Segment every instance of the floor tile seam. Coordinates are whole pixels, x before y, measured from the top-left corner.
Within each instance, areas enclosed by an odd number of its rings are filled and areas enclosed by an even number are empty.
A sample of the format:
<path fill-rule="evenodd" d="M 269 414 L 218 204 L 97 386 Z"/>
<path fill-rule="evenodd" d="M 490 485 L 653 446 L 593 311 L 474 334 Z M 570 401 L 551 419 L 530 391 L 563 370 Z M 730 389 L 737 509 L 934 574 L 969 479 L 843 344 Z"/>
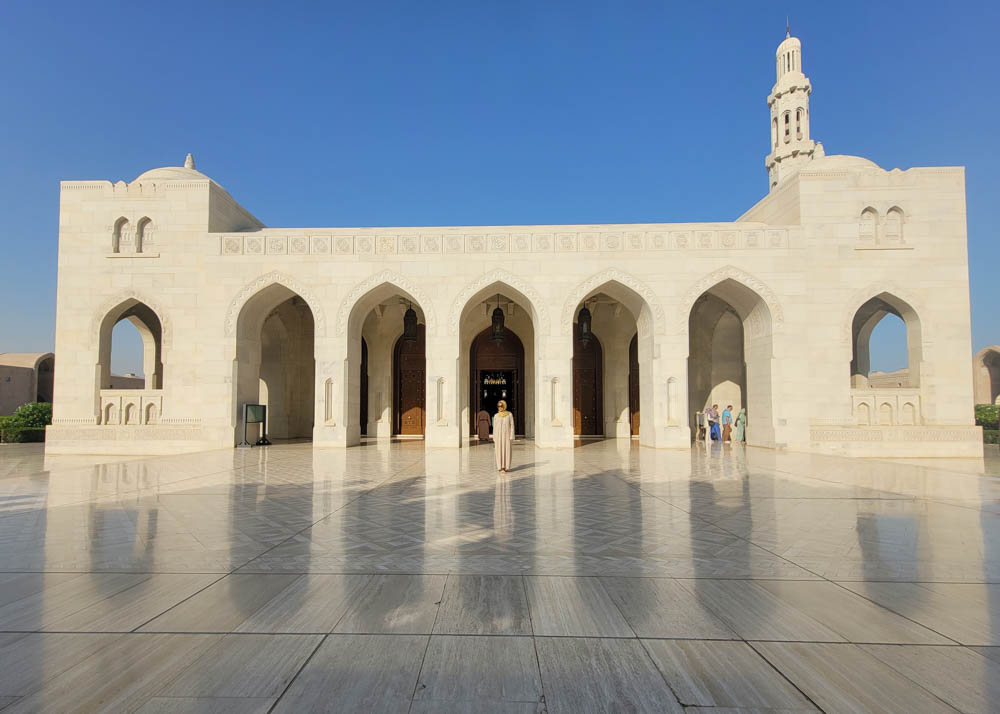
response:
<path fill-rule="evenodd" d="M 902 677 L 918 689 L 922 691 L 930 697 L 942 703 L 944 707 L 956 712 L 960 711 L 958 708 L 951 704 L 940 696 L 925 687 L 919 682 L 895 668 L 861 647 L 857 644 L 853 643 L 843 643 L 853 646 L 869 657 Z M 767 658 L 761 653 L 761 657 Z"/>
<path fill-rule="evenodd" d="M 104 595 L 104 597 L 92 602 L 81 605 L 79 605 L 73 599 L 71 606 L 76 608 L 60 617 L 59 622 L 84 610 L 101 603 L 117 595 L 127 591 L 152 579 L 154 574 L 146 573 L 137 574 L 135 573 L 124 572 L 114 574 L 127 575 L 145 575 L 149 576 L 134 583 Z M 22 597 L 4 604 L 0 609 L 0 612 L 8 607 L 22 602 L 31 598 L 42 596 L 45 592 L 44 588 L 41 590 L 27 594 Z M 64 581 L 66 584 L 71 583 L 80 578 L 71 578 Z M 82 576 L 87 573 L 81 573 Z"/>
<path fill-rule="evenodd" d="M 224 573 L 213 580 L 181 600 L 177 602 L 135 627 L 129 632 L 136 632 L 149 623 L 185 602 L 186 602 L 211 587 L 220 582 L 230 574 Z M 211 573 L 208 575 L 215 575 L 218 573 Z"/>
<path fill-rule="evenodd" d="M 325 635 L 320 638 L 315 647 L 303 661 L 302 665 L 298 668 L 293 676 L 289 680 L 278 696 L 274 698 L 272 705 L 267 709 L 267 713 L 273 712 L 287 692 L 289 691 L 293 684 L 301 673 L 308 665 L 326 641 L 328 635 Z"/>
<path fill-rule="evenodd" d="M 392 478 L 392 475 L 371 488 L 361 492 L 353 499 L 344 503 L 338 508 L 314 521 L 275 544 L 254 556 L 239 566 L 230 571 L 230 574 L 235 573 L 251 564 L 253 562 L 265 556 L 272 551 L 313 528 L 318 524 L 350 506 L 379 487 Z"/>
<path fill-rule="evenodd" d="M 685 513 L 727 533 L 735 538 L 763 551 L 782 561 L 807 572 L 823 580 L 827 579 L 818 573 L 787 558 L 778 554 L 773 551 L 714 522 L 710 521 L 699 514 L 694 513 L 667 501 L 659 496 L 648 494 L 652 497 L 671 506 L 680 510 Z"/>
<path fill-rule="evenodd" d="M 807 701 L 815 707 L 818 712 L 826 712 L 826 710 L 817 702 L 803 689 L 795 682 L 753 645 L 753 642 L 760 642 L 759 639 L 754 641 L 744 641 L 746 645 L 755 653 L 757 657 L 776 672 L 785 681 Z"/>
<path fill-rule="evenodd" d="M 426 637 L 425 647 L 422 654 L 420 664 L 416 671 L 415 681 L 410 696 L 410 700 L 407 709 L 407 714 L 411 711 L 419 687 L 421 682 L 421 677 L 426 661 L 427 651 L 428 653 L 433 634 L 428 634 Z M 437 622 L 437 613 L 435 613 L 435 621 L 432 627 L 432 631 Z M 442 592 L 442 603 L 444 599 L 444 589 Z M 440 603 L 438 607 L 438 613 L 440 610 Z M 445 586 L 447 588 L 447 580 Z"/>
<path fill-rule="evenodd" d="M 671 684 L 666 675 L 657 664 L 657 660 L 653 657 L 644 641 L 639 637 L 639 644 L 646 658 L 653 668 L 660 676 L 664 684 L 671 693 L 676 703 L 687 711 L 686 706 L 682 701 L 676 689 Z"/>
<path fill-rule="evenodd" d="M 892 613 L 898 616 L 951 642 L 962 645 L 959 641 L 940 632 L 929 625 L 922 623 L 899 611 L 882 603 L 878 602 L 864 594 L 848 588 L 841 582 L 830 580 L 833 584 L 850 594 L 857 596 L 881 609 Z M 910 583 L 901 583 L 904 584 L 912 584 Z"/>

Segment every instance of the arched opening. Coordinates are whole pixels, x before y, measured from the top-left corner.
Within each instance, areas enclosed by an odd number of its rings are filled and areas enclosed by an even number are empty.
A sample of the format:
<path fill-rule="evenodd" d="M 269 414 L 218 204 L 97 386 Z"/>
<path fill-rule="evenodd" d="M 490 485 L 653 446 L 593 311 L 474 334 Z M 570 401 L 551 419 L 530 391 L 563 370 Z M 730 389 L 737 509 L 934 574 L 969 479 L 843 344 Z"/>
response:
<path fill-rule="evenodd" d="M 603 353 L 599 339 L 593 334 L 588 337 L 581 336 L 580 323 L 574 323 L 573 382 L 573 434 L 579 436 L 604 436 L 603 401 L 603 379 L 602 375 Z"/>
<path fill-rule="evenodd" d="M 1000 404 L 1000 347 L 988 347 L 976 354 L 974 367 L 975 399 L 977 404 Z"/>
<path fill-rule="evenodd" d="M 893 206 L 886 212 L 885 231 L 885 237 L 886 243 L 893 244 L 903 243 L 903 212 L 898 206 Z"/>
<path fill-rule="evenodd" d="M 879 218 L 876 210 L 871 207 L 867 207 L 861 212 L 860 221 L 859 237 L 863 241 L 875 243 L 877 239 L 877 234 Z"/>
<path fill-rule="evenodd" d="M 483 286 L 467 300 L 459 317 L 460 379 L 459 394 L 469 395 L 460 412 L 460 421 L 463 437 L 477 436 L 477 418 L 483 411 L 492 418 L 504 391 L 517 402 L 514 406 L 508 398 L 508 408 L 515 416 L 515 432 L 528 438 L 534 438 L 541 405 L 536 399 L 536 365 L 538 358 L 536 339 L 537 312 L 532 302 L 523 292 L 500 280 Z M 499 308 L 504 327 L 494 336 L 494 316 Z"/>
<path fill-rule="evenodd" d="M 652 408 L 652 395 L 644 392 L 645 386 L 654 384 L 646 375 L 650 361 L 648 356 L 652 349 L 652 336 L 649 326 L 653 323 L 652 311 L 646 299 L 635 290 L 616 280 L 610 280 L 590 291 L 573 309 L 574 356 L 573 389 L 574 434 L 626 439 L 639 434 L 640 421 L 638 416 L 645 401 Z M 580 339 L 582 313 L 589 320 L 592 339 L 587 343 Z M 589 317 L 582 311 L 586 307 Z"/>
<path fill-rule="evenodd" d="M 638 332 L 632 338 L 629 345 L 629 415 L 630 435 L 634 437 L 639 436 L 640 420 L 640 378 L 638 352 Z"/>
<path fill-rule="evenodd" d="M 350 365 L 346 396 L 348 444 L 357 444 L 362 435 L 375 438 L 391 438 L 396 435 L 415 437 L 424 436 L 426 421 L 426 320 L 421 306 L 414 296 L 391 282 L 384 282 L 368 291 L 354 304 L 348 320 L 348 352 Z"/>
<path fill-rule="evenodd" d="M 360 415 L 359 413 L 361 435 L 367 436 L 368 432 L 368 351 L 367 343 L 362 337 L 361 344 L 360 388 Z M 328 398 L 328 411 L 330 407 L 329 402 L 332 401 L 332 393 Z"/>
<path fill-rule="evenodd" d="M 128 219 L 124 217 L 120 217 L 114 224 L 112 236 L 112 253 L 131 252 L 131 236 L 130 225 Z"/>
<path fill-rule="evenodd" d="M 141 253 L 147 250 L 147 246 L 152 242 L 153 234 L 153 225 L 150 218 L 144 217 L 138 221 L 135 239 L 135 253 Z"/>
<path fill-rule="evenodd" d="M 494 339 L 493 326 L 482 329 L 472 342 L 469 352 L 470 371 L 469 375 L 470 395 L 469 425 L 470 433 L 476 433 L 477 420 L 480 412 L 485 412 L 491 416 L 497 411 L 497 403 L 504 399 L 515 418 L 515 433 L 525 435 L 526 411 L 526 398 L 525 349 L 522 340 L 513 330 L 504 326 L 501 339 Z M 492 434 L 492 420 L 489 429 Z"/>
<path fill-rule="evenodd" d="M 275 283 L 263 289 L 248 300 L 241 310 L 237 324 L 237 379 L 235 417 L 237 441 L 242 441 L 244 404 L 264 404 L 267 408 L 266 432 L 271 439 L 290 439 L 311 438 L 314 424 L 315 384 L 315 364 L 314 351 L 315 333 L 313 312 L 303 298 L 285 286 Z"/>
<path fill-rule="evenodd" d="M 904 301 L 888 293 L 881 293 L 867 301 L 857 309 L 852 322 L 852 337 L 851 386 L 856 389 L 915 388 L 920 385 L 920 366 L 922 359 L 922 342 L 920 320 L 915 310 Z M 876 346 L 877 370 L 872 369 L 873 341 Z M 886 316 L 892 316 L 888 322 L 882 324 Z M 880 333 L 872 340 L 877 327 Z"/>
<path fill-rule="evenodd" d="M 124 301 L 106 314 L 100 326 L 98 371 L 101 389 L 161 389 L 163 385 L 162 330 L 161 321 L 155 312 L 143 302 L 133 298 Z M 115 347 L 127 340 L 131 332 L 133 348 L 121 350 Z M 140 364 L 139 352 L 141 351 L 141 375 L 134 365 Z"/>
<path fill-rule="evenodd" d="M 717 404 L 720 414 L 729 407 L 734 421 L 741 408 L 747 408 L 748 424 L 746 438 L 747 444 L 772 447 L 774 443 L 772 384 L 772 340 L 771 313 L 766 303 L 755 291 L 733 279 L 726 279 L 709 289 L 696 300 L 689 315 L 689 346 L 688 369 L 689 419 L 692 436 L 697 438 L 697 414 Z"/>
<path fill-rule="evenodd" d="M 54 367 L 54 356 L 49 356 L 40 360 L 37 366 L 36 385 L 36 402 L 52 403 L 53 399 Z"/>
<path fill-rule="evenodd" d="M 425 434 L 426 414 L 426 363 L 425 326 L 417 324 L 416 339 L 404 333 L 397 339 L 393 349 L 394 395 L 394 434 L 406 436 L 420 436 Z"/>

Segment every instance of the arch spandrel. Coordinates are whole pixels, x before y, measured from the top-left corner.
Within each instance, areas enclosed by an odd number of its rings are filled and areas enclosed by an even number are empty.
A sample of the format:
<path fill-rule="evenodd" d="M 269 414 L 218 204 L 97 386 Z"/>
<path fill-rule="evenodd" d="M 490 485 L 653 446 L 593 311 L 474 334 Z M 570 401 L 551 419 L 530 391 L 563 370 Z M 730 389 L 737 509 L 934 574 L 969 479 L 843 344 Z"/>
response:
<path fill-rule="evenodd" d="M 655 294 L 649 287 L 635 277 L 616 268 L 612 268 L 597 273 L 575 287 L 568 297 L 564 305 L 560 327 L 562 335 L 569 335 L 573 321 L 576 306 L 592 292 L 608 282 L 615 282 L 637 294 L 645 303 L 652 317 L 652 329 L 657 334 L 666 334 L 665 312 Z M 637 322 L 642 319 L 642 315 L 635 315 Z"/>
<path fill-rule="evenodd" d="M 546 335 L 550 334 L 551 323 L 544 299 L 533 287 L 522 279 L 503 269 L 496 269 L 482 275 L 472 282 L 466 285 L 453 301 L 449 315 L 448 326 L 448 334 L 454 336 L 459 334 L 462 315 L 466 306 L 475 294 L 495 283 L 504 284 L 521 293 L 528 302 L 527 306 L 533 312 L 533 316 L 537 321 L 536 328 L 539 334 Z"/>
<path fill-rule="evenodd" d="M 243 287 L 230 303 L 225 317 L 225 336 L 230 337 L 235 337 L 241 311 L 248 301 L 262 290 L 271 285 L 280 285 L 297 294 L 305 301 L 312 313 L 314 321 L 315 336 L 320 337 L 325 336 L 326 332 L 325 314 L 318 296 L 309 288 L 296 279 L 277 271 L 273 271 L 260 276 Z"/>
<path fill-rule="evenodd" d="M 402 291 L 411 295 L 418 304 L 424 316 L 427 334 L 434 335 L 437 331 L 437 322 L 434 304 L 421 288 L 408 279 L 388 270 L 384 270 L 370 276 L 363 281 L 355 285 L 342 301 L 337 316 L 335 334 L 341 338 L 347 334 L 350 318 L 355 306 L 371 291 L 384 284 L 392 285 Z"/>
<path fill-rule="evenodd" d="M 117 307 L 130 300 L 143 304 L 151 310 L 156 315 L 160 322 L 160 335 L 161 345 L 165 348 L 170 347 L 172 336 L 172 325 L 168 314 L 160 303 L 142 292 L 133 289 L 129 289 L 118 293 L 102 302 L 93 317 L 90 331 L 92 344 L 96 346 L 100 340 L 101 327 L 108 315 Z"/>
<path fill-rule="evenodd" d="M 687 333 L 690 314 L 695 303 L 701 295 L 720 283 L 731 280 L 741 285 L 756 294 L 769 310 L 770 328 L 772 332 L 782 331 L 784 324 L 784 316 L 781 304 L 773 290 L 762 281 L 749 273 L 734 266 L 726 266 L 708 274 L 700 279 L 687 290 L 679 303 L 676 327 L 678 333 Z M 758 329 L 762 327 L 760 319 L 751 320 L 751 327 Z"/>

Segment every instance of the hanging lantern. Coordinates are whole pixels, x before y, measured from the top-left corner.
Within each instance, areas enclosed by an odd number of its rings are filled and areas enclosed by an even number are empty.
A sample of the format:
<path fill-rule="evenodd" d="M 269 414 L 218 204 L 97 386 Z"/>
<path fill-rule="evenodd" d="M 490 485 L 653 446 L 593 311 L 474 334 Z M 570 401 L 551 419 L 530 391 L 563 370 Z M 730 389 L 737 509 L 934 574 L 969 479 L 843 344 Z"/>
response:
<path fill-rule="evenodd" d="M 492 314 L 492 337 L 498 344 L 504 341 L 505 337 L 505 328 L 504 323 L 505 317 L 499 303 L 500 297 L 498 294 L 497 299 L 497 305 Z"/>
<path fill-rule="evenodd" d="M 412 302 L 403 317 L 403 331 L 402 340 L 410 342 L 415 342 L 418 340 L 417 315 L 413 308 L 412 309 Z"/>
<path fill-rule="evenodd" d="M 592 336 L 592 316 L 590 311 L 585 304 L 580 311 L 578 316 L 579 336 L 580 341 L 585 345 L 588 343 Z"/>

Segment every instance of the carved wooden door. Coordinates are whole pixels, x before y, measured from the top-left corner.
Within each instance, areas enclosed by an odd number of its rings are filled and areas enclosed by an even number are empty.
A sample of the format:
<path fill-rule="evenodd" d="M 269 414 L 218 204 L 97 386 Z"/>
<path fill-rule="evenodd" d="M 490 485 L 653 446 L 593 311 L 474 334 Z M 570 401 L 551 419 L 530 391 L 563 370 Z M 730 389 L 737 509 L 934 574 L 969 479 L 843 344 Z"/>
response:
<path fill-rule="evenodd" d="M 602 397 L 603 385 L 601 375 L 602 349 L 596 336 L 592 336 L 585 342 L 576 337 L 574 341 L 573 372 L 573 404 L 574 434 L 579 435 L 599 436 L 603 434 Z"/>
<path fill-rule="evenodd" d="M 395 352 L 396 389 L 395 389 L 396 433 L 402 435 L 423 435 L 425 423 L 425 336 L 424 325 L 418 325 L 418 339 L 414 341 L 406 341 L 401 338 L 397 341 Z"/>

